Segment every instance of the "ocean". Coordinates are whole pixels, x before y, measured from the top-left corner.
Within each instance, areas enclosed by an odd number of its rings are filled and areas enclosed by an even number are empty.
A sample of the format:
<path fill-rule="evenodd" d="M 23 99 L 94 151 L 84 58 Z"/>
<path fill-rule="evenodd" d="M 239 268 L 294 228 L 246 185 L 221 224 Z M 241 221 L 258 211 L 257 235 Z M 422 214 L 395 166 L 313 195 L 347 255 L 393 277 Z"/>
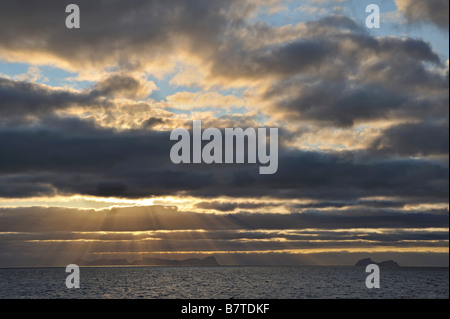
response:
<path fill-rule="evenodd" d="M 449 268 L 416 268 L 380 269 L 380 289 L 367 289 L 365 283 L 367 275 L 364 268 L 354 267 L 304 266 L 232 266 L 210 267 L 164 267 L 90 267 L 80 268 L 80 289 L 68 289 L 65 284 L 67 274 L 64 268 L 44 268 L 0 269 L 0 298 L 77 298 L 112 299 L 137 298 L 160 299 L 328 299 L 344 298 L 348 299 L 449 298 Z"/>

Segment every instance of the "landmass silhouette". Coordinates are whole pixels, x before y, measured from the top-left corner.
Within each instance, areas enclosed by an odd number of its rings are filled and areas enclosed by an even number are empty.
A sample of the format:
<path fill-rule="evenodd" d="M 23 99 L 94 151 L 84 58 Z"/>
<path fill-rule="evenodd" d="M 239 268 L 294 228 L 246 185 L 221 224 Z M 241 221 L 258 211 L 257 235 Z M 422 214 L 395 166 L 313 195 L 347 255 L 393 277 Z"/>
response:
<path fill-rule="evenodd" d="M 181 260 L 168 259 L 154 258 L 144 258 L 141 260 L 137 260 L 130 262 L 126 259 L 101 259 L 90 261 L 82 260 L 78 260 L 74 262 L 79 266 L 132 266 L 136 265 L 149 266 L 220 266 L 215 257 L 211 256 L 203 259 L 196 258 L 192 258 Z"/>
<path fill-rule="evenodd" d="M 370 264 L 375 264 L 379 266 L 381 268 L 400 268 L 400 265 L 396 262 L 392 260 L 390 260 L 384 261 L 380 263 L 375 262 L 370 258 L 366 258 L 358 261 L 355 265 L 356 266 L 360 266 L 365 267 Z"/>

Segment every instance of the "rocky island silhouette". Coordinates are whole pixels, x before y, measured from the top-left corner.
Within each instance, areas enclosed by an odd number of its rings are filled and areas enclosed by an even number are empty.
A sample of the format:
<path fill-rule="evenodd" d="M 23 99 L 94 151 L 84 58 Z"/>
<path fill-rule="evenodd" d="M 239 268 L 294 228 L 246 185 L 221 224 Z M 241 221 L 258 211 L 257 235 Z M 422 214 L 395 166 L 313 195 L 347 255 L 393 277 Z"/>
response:
<path fill-rule="evenodd" d="M 379 266 L 381 268 L 400 268 L 400 265 L 396 262 L 392 260 L 383 261 L 379 263 L 378 263 L 374 261 L 370 258 L 366 258 L 358 261 L 355 265 L 355 266 L 360 267 L 365 267 L 370 264 L 375 264 Z"/>

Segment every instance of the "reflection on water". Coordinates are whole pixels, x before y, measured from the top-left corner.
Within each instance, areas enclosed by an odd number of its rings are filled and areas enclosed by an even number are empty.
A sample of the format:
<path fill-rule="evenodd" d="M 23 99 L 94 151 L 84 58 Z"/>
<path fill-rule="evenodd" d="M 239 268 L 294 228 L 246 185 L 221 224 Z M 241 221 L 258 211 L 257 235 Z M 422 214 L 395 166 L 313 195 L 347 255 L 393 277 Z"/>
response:
<path fill-rule="evenodd" d="M 196 298 L 209 299 L 213 298 L 288 299 L 311 298 L 449 298 L 448 268 L 406 268 L 381 270 L 381 288 L 369 290 L 365 285 L 366 274 L 363 268 L 349 267 L 287 266 L 273 267 L 242 267 L 121 267 L 81 268 L 81 289 L 67 289 L 65 285 L 66 274 L 64 268 L 14 269 L 0 269 L 0 298 L 152 298 L 156 299 L 183 298 Z"/>

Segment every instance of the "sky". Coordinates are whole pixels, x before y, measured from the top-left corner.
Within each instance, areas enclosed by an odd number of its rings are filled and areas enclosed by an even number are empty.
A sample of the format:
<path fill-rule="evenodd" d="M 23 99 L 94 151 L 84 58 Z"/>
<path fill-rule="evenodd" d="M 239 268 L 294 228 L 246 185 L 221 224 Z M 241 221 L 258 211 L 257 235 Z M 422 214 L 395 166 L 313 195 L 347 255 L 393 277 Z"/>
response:
<path fill-rule="evenodd" d="M 119 1 L 83 0 L 60 1 L 2 0 L 0 4 L 0 267 L 61 266 L 80 260 L 161 258 L 180 259 L 213 256 L 223 265 L 264 264 L 352 265 L 366 256 L 378 261 L 393 259 L 403 266 L 449 266 L 449 2 L 445 0 L 304 0 L 188 0 Z M 261 175 L 256 164 L 174 164 L 170 159 L 170 133 L 177 128 L 191 129 L 194 120 L 201 120 L 203 128 L 279 128 L 279 162 L 276 174 Z M 67 29 L 65 7 L 72 2 L 80 6 L 80 28 Z M 377 4 L 381 11 L 380 28 L 366 28 L 366 5 Z"/>

